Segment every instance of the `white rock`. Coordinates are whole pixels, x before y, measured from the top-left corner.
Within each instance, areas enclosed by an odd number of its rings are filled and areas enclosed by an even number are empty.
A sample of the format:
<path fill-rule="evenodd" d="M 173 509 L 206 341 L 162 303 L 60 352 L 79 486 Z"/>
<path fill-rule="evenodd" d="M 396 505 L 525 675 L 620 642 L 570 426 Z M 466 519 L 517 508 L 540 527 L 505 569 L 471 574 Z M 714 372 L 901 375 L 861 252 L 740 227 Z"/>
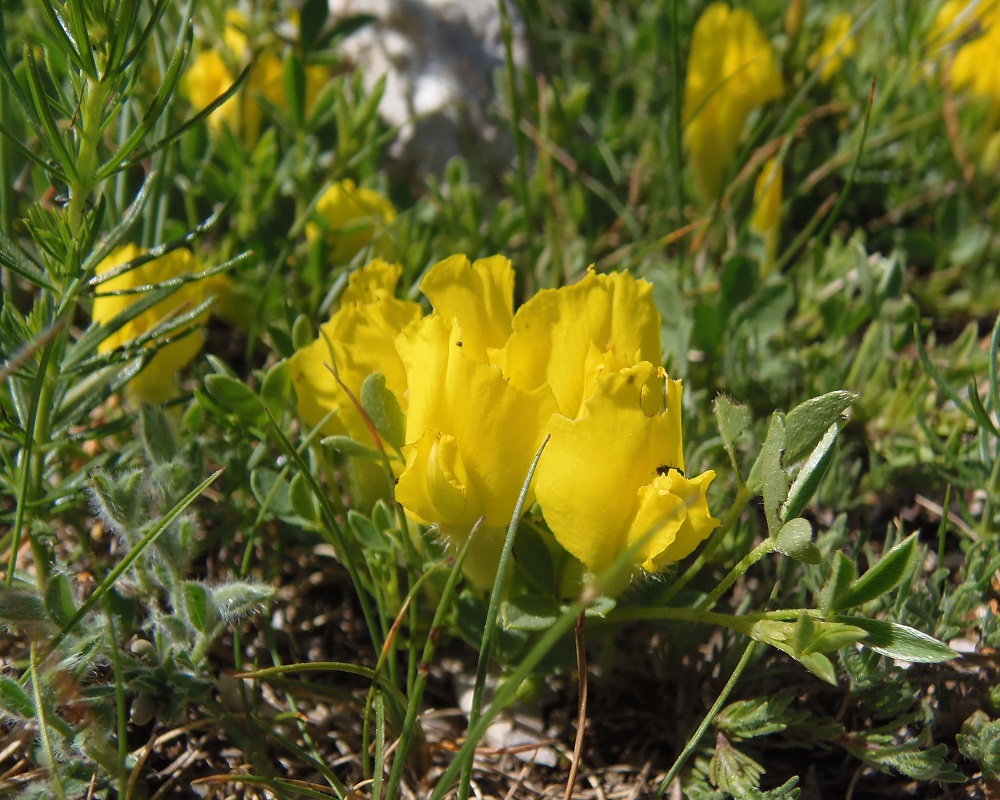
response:
<path fill-rule="evenodd" d="M 373 14 L 379 20 L 354 33 L 342 43 L 341 54 L 362 71 L 366 88 L 371 89 L 383 75 L 387 77 L 385 91 L 379 110 L 384 121 L 401 129 L 388 154 L 399 171 L 420 181 L 426 174 L 441 174 L 447 161 L 457 154 L 465 157 L 475 178 L 497 177 L 512 161 L 514 148 L 506 127 L 499 119 L 493 74 L 505 65 L 501 22 L 496 0 L 329 0 L 331 17 L 336 20 L 358 14 Z M 515 8 L 507 4 L 512 26 L 512 55 L 518 71 L 529 62 L 524 26 Z"/>

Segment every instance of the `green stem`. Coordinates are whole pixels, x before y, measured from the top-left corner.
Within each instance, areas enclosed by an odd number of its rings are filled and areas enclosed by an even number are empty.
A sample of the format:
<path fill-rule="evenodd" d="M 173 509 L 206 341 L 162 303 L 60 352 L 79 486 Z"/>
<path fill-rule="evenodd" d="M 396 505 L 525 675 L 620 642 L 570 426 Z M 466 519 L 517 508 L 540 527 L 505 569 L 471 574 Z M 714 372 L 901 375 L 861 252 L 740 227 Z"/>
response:
<path fill-rule="evenodd" d="M 708 609 L 714 606 L 722 595 L 733 585 L 738 578 L 745 574 L 752 565 L 773 551 L 773 541 L 768 537 L 743 558 L 717 586 L 711 593 L 697 604 L 696 608 L 700 610 Z"/>
<path fill-rule="evenodd" d="M 728 681 L 702 721 L 690 738 L 667 774 L 650 800 L 659 800 L 665 793 L 677 776 L 691 754 L 698 745 L 709 727 L 734 689 L 738 681 L 747 667 L 755 649 L 756 642 L 751 640 L 748 644 Z"/>
<path fill-rule="evenodd" d="M 101 141 L 102 127 L 101 122 L 103 110 L 111 89 L 110 82 L 95 82 L 87 81 L 81 94 L 81 107 L 78 125 L 79 135 L 79 145 L 76 157 L 76 169 L 77 179 L 69 187 L 69 205 L 68 209 L 70 230 L 75 234 L 79 234 L 86 205 L 90 198 L 95 186 L 94 178 L 99 166 L 98 149 Z"/>

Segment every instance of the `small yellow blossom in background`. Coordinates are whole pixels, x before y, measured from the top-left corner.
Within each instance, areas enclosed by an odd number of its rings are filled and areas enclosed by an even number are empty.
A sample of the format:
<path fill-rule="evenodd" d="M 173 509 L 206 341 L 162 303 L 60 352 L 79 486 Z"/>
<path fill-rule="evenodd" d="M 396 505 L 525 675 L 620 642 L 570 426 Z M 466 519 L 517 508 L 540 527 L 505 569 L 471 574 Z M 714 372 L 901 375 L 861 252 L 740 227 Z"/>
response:
<path fill-rule="evenodd" d="M 1000 4 L 993 3 L 980 17 L 983 33 L 960 47 L 955 55 L 950 74 L 951 82 L 956 90 L 968 89 L 973 96 L 989 101 L 992 107 L 1000 107 Z"/>
<path fill-rule="evenodd" d="M 681 383 L 667 378 L 660 367 L 646 362 L 599 377 L 585 414 L 575 421 L 558 415 L 550 422 L 552 435 L 536 471 L 536 494 L 545 520 L 558 542 L 595 574 L 606 570 L 628 547 L 633 547 L 633 565 L 651 573 L 690 554 L 720 523 L 709 514 L 705 492 L 715 473 L 710 471 L 690 480 L 683 476 L 684 463 L 681 430 Z M 618 587 L 602 587 L 613 593 Z"/>
<path fill-rule="evenodd" d="M 810 57 L 808 61 L 808 66 L 810 70 L 820 69 L 820 81 L 827 84 L 841 69 L 844 59 L 853 56 L 857 51 L 857 41 L 849 34 L 853 23 L 851 15 L 844 13 L 833 15 L 829 21 L 825 30 L 823 39 L 819 47 Z"/>
<path fill-rule="evenodd" d="M 765 245 L 765 258 L 761 270 L 762 277 L 766 276 L 773 268 L 776 257 L 780 234 L 781 212 L 783 196 L 782 186 L 783 176 L 783 166 L 773 157 L 765 163 L 755 184 L 754 197 L 754 210 L 749 223 L 750 229 L 762 237 Z"/>
<path fill-rule="evenodd" d="M 92 318 L 95 323 L 106 324 L 141 298 L 142 294 L 109 295 L 108 292 L 121 291 L 148 285 L 154 286 L 168 280 L 198 273 L 200 265 L 188 249 L 178 249 L 113 278 L 100 285 L 93 307 Z M 204 343 L 205 335 L 201 328 L 196 328 L 193 332 L 160 348 L 150 362 L 128 384 L 128 394 L 138 402 L 162 403 L 175 394 L 174 380 L 177 373 L 195 357 Z M 205 301 L 220 284 L 206 280 L 187 282 L 171 295 L 140 314 L 103 340 L 98 347 L 99 352 L 106 353 L 124 346 L 170 319 L 189 312 Z M 133 244 L 117 247 L 97 268 L 97 274 L 101 275 L 142 255 L 144 251 Z M 197 318 L 196 323 L 204 323 L 209 315 L 206 310 Z"/>
<path fill-rule="evenodd" d="M 934 55 L 943 52 L 944 45 L 957 41 L 960 37 L 973 36 L 958 47 L 945 75 L 955 91 L 965 91 L 986 105 L 986 118 L 979 128 L 979 136 L 972 149 L 976 153 L 981 171 L 992 172 L 1000 165 L 1000 139 L 997 132 L 1000 127 L 1000 0 L 985 0 L 978 2 L 953 0 L 942 6 L 927 36 L 928 43 L 935 48 Z"/>
<path fill-rule="evenodd" d="M 225 124 L 250 147 L 258 141 L 265 114 L 261 99 L 282 110 L 287 110 L 288 104 L 285 94 L 282 57 L 275 51 L 265 49 L 257 54 L 252 69 L 240 91 L 209 116 L 208 123 L 210 132 L 216 135 Z M 247 64 L 253 55 L 250 50 L 246 17 L 237 9 L 229 9 L 225 15 L 226 23 L 222 38 L 224 50 L 206 49 L 196 56 L 183 78 L 183 90 L 194 108 L 201 111 L 232 86 L 235 76 L 229 65 Z M 329 78 L 329 71 L 321 65 L 305 65 L 305 107 L 307 112 Z"/>
<path fill-rule="evenodd" d="M 307 222 L 305 229 L 306 238 L 311 242 L 322 236 L 329 250 L 329 259 L 336 264 L 347 263 L 373 240 L 380 228 L 392 222 L 396 216 L 396 212 L 390 201 L 375 190 L 357 187 L 353 180 L 346 179 L 332 185 L 320 198 L 315 207 L 316 221 Z"/>
<path fill-rule="evenodd" d="M 689 58 L 683 110 L 684 136 L 698 194 L 705 203 L 718 198 L 726 174 L 735 158 L 746 121 L 755 109 L 783 94 L 783 81 L 772 49 L 751 14 L 743 9 L 730 9 L 726 4 L 717 2 L 708 7 L 695 26 Z"/>
<path fill-rule="evenodd" d="M 999 3 L 995 0 L 947 0 L 939 9 L 925 38 L 933 53 L 936 53 L 964 36 L 975 26 L 986 22 L 989 16 L 995 14 Z"/>
<path fill-rule="evenodd" d="M 189 101 L 196 111 L 204 109 L 231 87 L 234 81 L 234 77 L 219 52 L 210 49 L 203 51 L 196 56 L 182 79 L 182 88 Z M 217 134 L 225 124 L 235 131 L 239 118 L 239 105 L 236 97 L 232 97 L 210 115 L 206 121 L 211 133 Z"/>
<path fill-rule="evenodd" d="M 351 275 L 337 312 L 321 327 L 319 338 L 296 352 L 290 359 L 291 376 L 296 390 L 299 416 L 311 426 L 319 425 L 332 412 L 337 412 L 323 423 L 322 431 L 325 435 L 346 434 L 364 444 L 372 444 L 369 430 L 353 402 L 330 371 L 335 368 L 344 384 L 357 399 L 365 379 L 376 371 L 386 376 L 386 385 L 406 410 L 406 377 L 403 365 L 394 347 L 394 340 L 404 328 L 422 315 L 419 304 L 398 299 L 393 295 L 401 273 L 401 266 L 377 259 Z"/>

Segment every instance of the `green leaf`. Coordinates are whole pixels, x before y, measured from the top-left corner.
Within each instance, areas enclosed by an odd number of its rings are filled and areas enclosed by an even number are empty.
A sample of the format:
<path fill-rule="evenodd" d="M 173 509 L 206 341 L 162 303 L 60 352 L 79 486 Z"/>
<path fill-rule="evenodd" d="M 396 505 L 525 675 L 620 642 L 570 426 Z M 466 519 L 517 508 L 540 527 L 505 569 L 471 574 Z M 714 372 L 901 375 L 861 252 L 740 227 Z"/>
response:
<path fill-rule="evenodd" d="M 773 695 L 738 701 L 731 703 L 716 716 L 714 723 L 716 728 L 731 738 L 748 739 L 771 735 L 786 730 L 789 726 L 796 727 L 801 725 L 809 719 L 809 712 L 790 707 L 794 699 L 792 693 L 780 691 Z"/>
<path fill-rule="evenodd" d="M 219 623 L 219 616 L 209 591 L 203 583 L 195 581 L 186 581 L 183 585 L 183 590 L 188 616 L 188 620 L 194 628 L 201 633 L 209 633 Z"/>
<path fill-rule="evenodd" d="M 820 610 L 824 616 L 838 607 L 838 601 L 849 589 L 856 577 L 857 571 L 855 564 L 842 552 L 836 552 L 831 571 L 821 591 L 820 598 Z"/>
<path fill-rule="evenodd" d="M 759 787 L 760 779 L 765 771 L 762 765 L 732 745 L 723 734 L 716 738 L 715 749 L 709 764 L 708 774 L 710 782 L 723 793 L 738 800 L 759 795 Z"/>
<path fill-rule="evenodd" d="M 538 631 L 547 629 L 556 622 L 560 614 L 560 607 L 554 598 L 534 594 L 522 595 L 512 597 L 501 604 L 500 610 L 502 623 L 505 630 Z"/>
<path fill-rule="evenodd" d="M 348 512 L 348 523 L 363 548 L 370 551 L 384 553 L 391 553 L 393 549 L 391 538 L 385 533 L 377 528 L 370 519 L 356 511 L 352 510 Z"/>
<path fill-rule="evenodd" d="M 212 374 L 205 377 L 205 385 L 209 394 L 218 404 L 229 412 L 252 424 L 262 425 L 266 423 L 266 417 L 262 403 L 256 393 L 240 381 L 227 375 Z"/>
<path fill-rule="evenodd" d="M 143 403 L 140 410 L 140 430 L 141 436 L 147 456 L 153 465 L 171 463 L 177 455 L 177 445 L 173 432 L 172 426 L 164 410 L 161 407 Z"/>
<path fill-rule="evenodd" d="M 25 691 L 13 680 L 5 676 L 0 678 L 0 712 L 23 721 L 34 720 L 36 715 L 34 704 Z"/>
<path fill-rule="evenodd" d="M 802 459 L 814 449 L 832 425 L 838 421 L 843 413 L 855 399 L 855 395 L 847 391 L 835 391 L 806 401 L 789 411 L 785 417 L 786 442 L 785 463 L 790 464 Z"/>
<path fill-rule="evenodd" d="M 355 457 L 378 462 L 381 458 L 381 454 L 375 449 L 365 445 L 345 435 L 335 435 L 326 437 L 321 440 L 322 444 L 343 455 L 349 457 Z"/>
<path fill-rule="evenodd" d="M 912 740 L 898 742 L 894 735 L 877 733 L 852 733 L 841 738 L 841 743 L 846 750 L 864 762 L 872 765 L 884 771 L 894 771 L 920 781 L 962 782 L 967 778 L 946 761 L 948 750 L 946 745 L 942 744 L 926 750 L 922 749 L 919 742 Z"/>
<path fill-rule="evenodd" d="M 212 590 L 212 599 L 221 617 L 228 622 L 236 622 L 246 617 L 260 613 L 264 610 L 274 595 L 273 587 L 263 583 L 254 581 L 233 581 L 221 585 Z"/>
<path fill-rule="evenodd" d="M 821 554 L 812 539 L 813 533 L 811 524 L 799 516 L 784 523 L 774 538 L 775 549 L 787 556 L 801 562 L 812 564 L 819 564 L 821 560 Z"/>
<path fill-rule="evenodd" d="M 292 386 L 290 366 L 287 359 L 283 359 L 272 366 L 265 375 L 261 384 L 260 398 L 264 406 L 270 410 L 275 416 L 279 416 L 288 405 L 292 390 Z"/>
<path fill-rule="evenodd" d="M 77 610 L 76 598 L 73 593 L 69 577 L 63 573 L 53 573 L 48 578 L 45 591 L 45 607 L 51 620 L 60 627 L 66 624 L 73 617 Z"/>
<path fill-rule="evenodd" d="M 804 654 L 797 660 L 811 673 L 825 682 L 833 686 L 837 685 L 836 671 L 832 662 L 827 656 L 821 653 L 813 652 L 812 653 Z"/>
<path fill-rule="evenodd" d="M 290 482 L 288 496 L 293 513 L 303 520 L 314 523 L 318 522 L 321 518 L 320 511 L 313 497 L 307 482 L 301 474 L 295 474 Z"/>
<path fill-rule="evenodd" d="M 405 419 L 397 400 L 387 387 L 385 377 L 382 373 L 374 372 L 366 378 L 361 386 L 360 402 L 380 435 L 396 449 L 400 449 L 405 443 Z"/>
<path fill-rule="evenodd" d="M 0 265 L 8 269 L 13 273 L 37 286 L 54 291 L 54 288 L 43 270 L 27 257 L 21 249 L 0 230 Z"/>
<path fill-rule="evenodd" d="M 40 121 L 45 133 L 44 139 L 53 158 L 66 173 L 71 181 L 75 182 L 79 180 L 76 170 L 76 161 L 70 154 L 66 143 L 59 130 L 43 87 L 42 81 L 32 47 L 26 43 L 24 50 L 24 60 L 26 64 L 29 86 L 37 117 Z"/>
<path fill-rule="evenodd" d="M 47 614 L 43 601 L 35 592 L 25 589 L 16 588 L 5 585 L 0 585 L 0 624 L 19 628 L 27 624 L 47 621 Z"/>
<path fill-rule="evenodd" d="M 292 50 L 288 52 L 283 61 L 282 67 L 284 91 L 288 109 L 291 117 L 295 124 L 297 129 L 302 129 L 305 117 L 306 91 L 306 75 L 301 61 Z"/>
<path fill-rule="evenodd" d="M 895 588 L 909 571 L 917 554 L 917 534 L 912 534 L 885 553 L 878 563 L 859 578 L 842 594 L 837 598 L 831 609 L 835 611 L 841 611 L 858 606 L 879 597 Z"/>
<path fill-rule="evenodd" d="M 861 644 L 885 656 L 914 663 L 937 663 L 955 658 L 960 655 L 947 645 L 932 637 L 908 626 L 887 621 L 840 615 L 836 615 L 834 620 L 856 626 L 865 631 L 867 635 Z"/>
<path fill-rule="evenodd" d="M 189 42 L 183 42 L 174 53 L 164 75 L 163 80 L 145 113 L 118 148 L 111 158 L 101 166 L 97 173 L 96 180 L 102 181 L 129 167 L 131 163 L 128 159 L 148 137 L 169 103 L 182 76 L 182 72 L 189 50 Z"/>
<path fill-rule="evenodd" d="M 744 632 L 756 640 L 770 645 L 796 659 L 811 672 L 831 685 L 837 685 L 835 670 L 829 659 L 821 653 L 813 652 L 798 654 L 796 649 L 797 635 L 800 623 L 772 620 L 758 620 L 746 626 Z"/>
<path fill-rule="evenodd" d="M 736 403 L 726 396 L 719 394 L 713 404 L 713 408 L 717 424 L 724 446 L 734 467 L 737 463 L 736 452 L 736 444 L 740 438 L 749 429 L 752 419 L 749 409 L 745 406 Z"/>
<path fill-rule="evenodd" d="M 982 710 L 976 710 L 965 722 L 962 727 L 962 732 L 955 736 L 960 752 L 968 758 L 978 763 L 985 777 L 991 780 L 1000 780 L 1000 721 L 992 721 Z"/>
<path fill-rule="evenodd" d="M 276 517 L 286 519 L 293 516 L 293 508 L 290 498 L 290 486 L 288 480 L 276 471 L 265 467 L 261 467 L 251 471 L 250 482 L 251 489 L 266 518 L 272 518 Z"/>
<path fill-rule="evenodd" d="M 786 500 L 789 482 L 783 466 L 783 456 L 785 449 L 785 426 L 783 416 L 776 411 L 772 416 L 767 435 L 758 459 L 765 511 L 769 530 L 773 536 L 781 527 L 779 512 L 780 506 Z"/>
<path fill-rule="evenodd" d="M 305 0 L 300 10 L 300 39 L 303 49 L 308 52 L 324 29 L 329 15 L 329 5 L 327 0 Z"/>
<path fill-rule="evenodd" d="M 792 483 L 788 493 L 788 497 L 781 510 L 782 519 L 794 518 L 800 514 L 814 494 L 831 461 L 834 451 L 833 447 L 839 432 L 839 424 L 833 423 L 816 446 Z"/>

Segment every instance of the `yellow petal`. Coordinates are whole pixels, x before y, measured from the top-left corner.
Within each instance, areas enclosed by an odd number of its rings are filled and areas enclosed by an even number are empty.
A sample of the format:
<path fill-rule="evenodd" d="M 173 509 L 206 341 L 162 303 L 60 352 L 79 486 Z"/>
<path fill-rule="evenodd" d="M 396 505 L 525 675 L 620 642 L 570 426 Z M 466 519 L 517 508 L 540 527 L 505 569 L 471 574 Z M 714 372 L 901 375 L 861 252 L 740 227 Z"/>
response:
<path fill-rule="evenodd" d="M 431 431 L 452 437 L 467 474 L 464 521 L 470 523 L 484 515 L 487 527 L 501 527 L 508 524 L 531 462 L 544 436 L 546 424 L 554 410 L 554 402 L 546 386 L 532 392 L 521 391 L 510 384 L 498 368 L 469 357 L 457 343 L 463 334 L 457 324 L 438 316 L 429 316 L 409 325 L 397 339 L 396 346 L 405 368 L 407 389 L 406 441 L 413 446 Z M 426 512 L 409 508 L 410 494 L 396 493 L 403 506 L 429 523 L 447 521 L 443 517 L 427 519 Z M 408 458 L 407 471 L 415 468 Z M 399 483 L 404 484 L 405 471 Z"/>
<path fill-rule="evenodd" d="M 820 81 L 826 84 L 840 71 L 844 58 L 851 56 L 857 51 L 857 42 L 850 34 L 853 20 L 850 14 L 836 14 L 831 18 L 826 27 L 823 39 L 817 51 L 812 54 L 808 61 L 809 68 L 814 70 L 820 68 Z"/>
<path fill-rule="evenodd" d="M 546 521 L 559 543 L 594 572 L 605 570 L 628 545 L 630 532 L 637 525 L 661 512 L 661 508 L 643 507 L 640 490 L 659 476 L 684 468 L 680 419 L 680 382 L 661 378 L 662 370 L 647 361 L 597 379 L 594 393 L 586 403 L 586 414 L 575 421 L 558 415 L 551 422 L 552 435 L 536 471 L 536 494 Z"/>
<path fill-rule="evenodd" d="M 421 283 L 421 291 L 430 301 L 436 314 L 458 322 L 461 329 L 463 346 L 468 356 L 486 362 L 488 350 L 502 347 L 510 337 L 513 312 L 514 273 L 510 260 L 500 254 L 471 263 L 465 255 L 453 255 L 431 267 Z"/>
<path fill-rule="evenodd" d="M 694 30 L 689 58 L 683 109 L 686 143 L 698 193 L 706 203 L 716 199 L 721 192 L 723 181 L 737 152 L 746 120 L 754 109 L 782 95 L 783 83 L 773 51 L 751 14 L 743 9 L 731 10 L 725 3 L 713 3 L 699 19 Z"/>
<path fill-rule="evenodd" d="M 216 50 L 204 50 L 194 58 L 183 79 L 183 90 L 194 109 L 200 112 L 232 86 L 234 79 L 222 56 Z M 207 118 L 210 131 L 216 132 L 225 123 L 235 130 L 239 112 L 239 102 L 233 96 Z"/>
<path fill-rule="evenodd" d="M 547 383 L 555 394 L 560 414 L 573 419 L 580 414 L 598 376 L 644 361 L 660 364 L 660 318 L 652 298 L 652 286 L 625 273 L 602 275 L 591 272 L 574 286 L 539 292 L 518 309 L 513 321 L 513 332 L 504 350 L 495 355 L 495 361 L 502 366 L 511 383 L 529 392 Z"/>
<path fill-rule="evenodd" d="M 719 525 L 720 521 L 712 516 L 708 507 L 707 490 L 716 473 L 710 470 L 692 479 L 687 479 L 677 471 L 673 470 L 655 480 L 657 491 L 666 493 L 680 501 L 684 511 L 670 541 L 657 540 L 643 552 L 648 555 L 642 565 L 647 572 L 655 572 L 690 555 Z"/>
<path fill-rule="evenodd" d="M 363 443 L 370 443 L 371 434 L 356 406 L 338 383 L 329 367 L 336 367 L 341 380 L 358 399 L 364 380 L 375 371 L 385 375 L 387 387 L 406 410 L 406 377 L 403 366 L 394 346 L 395 339 L 405 327 L 420 316 L 420 305 L 401 300 L 373 287 L 398 275 L 397 268 L 379 261 L 371 272 L 359 271 L 352 277 L 352 285 L 344 295 L 349 298 L 361 298 L 342 306 L 321 329 L 318 339 L 293 354 L 290 360 L 291 376 L 296 389 L 298 413 L 310 425 L 318 425 L 333 410 L 338 414 L 324 423 L 322 431 L 326 435 L 346 433 Z M 363 302 L 365 297 L 374 297 L 371 302 Z"/>
<path fill-rule="evenodd" d="M 478 518 L 479 499 L 471 482 L 456 439 L 450 435 L 427 429 L 418 441 L 403 448 L 407 466 L 400 476 L 396 488 L 396 498 L 416 520 L 425 524 L 439 524 L 445 526 L 472 526 Z"/>

